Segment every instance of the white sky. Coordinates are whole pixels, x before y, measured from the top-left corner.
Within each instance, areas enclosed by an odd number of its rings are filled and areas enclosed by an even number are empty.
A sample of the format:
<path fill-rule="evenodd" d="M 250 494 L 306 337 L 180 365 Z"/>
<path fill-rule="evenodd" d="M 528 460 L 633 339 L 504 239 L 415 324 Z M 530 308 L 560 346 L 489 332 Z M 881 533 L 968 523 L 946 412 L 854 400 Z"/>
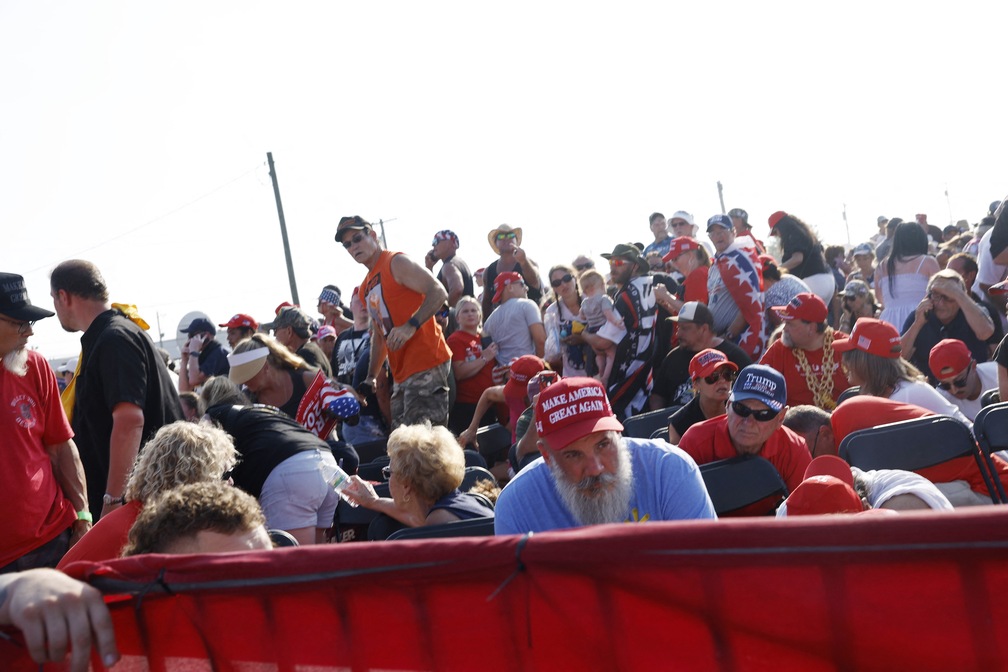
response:
<path fill-rule="evenodd" d="M 939 227 L 948 223 L 947 184 L 954 218 L 976 222 L 1008 184 L 1004 159 L 1004 47 L 996 30 L 1008 17 L 1003 3 L 623 3 L 488 3 L 45 2 L 0 0 L 0 217 L 6 242 L 0 249 L 0 270 L 25 274 L 33 302 L 48 307 L 48 271 L 63 258 L 89 258 L 102 270 L 114 301 L 136 303 L 145 319 L 171 337 L 184 313 L 201 309 L 220 322 L 241 311 L 266 322 L 277 304 L 290 298 L 278 221 L 264 154 L 274 153 L 302 305 L 313 309 L 321 286 L 332 281 L 348 293 L 366 272 L 332 240 L 336 222 L 345 213 L 386 220 L 390 248 L 423 256 L 435 231 L 449 227 L 461 236 L 460 255 L 475 269 L 493 260 L 486 232 L 503 222 L 524 228 L 524 247 L 544 270 L 583 251 L 605 252 L 621 241 L 649 242 L 648 214 L 686 209 L 700 221 L 720 211 L 715 182 L 724 183 L 726 208 L 745 207 L 759 237 L 767 236 L 766 216 L 781 208 L 806 219 L 827 243 L 848 241 L 841 214 L 845 202 L 853 244 L 873 234 L 877 215 L 911 217 L 922 211 Z M 76 355 L 80 343 L 53 319 L 40 322 L 31 343 L 49 357 Z"/>

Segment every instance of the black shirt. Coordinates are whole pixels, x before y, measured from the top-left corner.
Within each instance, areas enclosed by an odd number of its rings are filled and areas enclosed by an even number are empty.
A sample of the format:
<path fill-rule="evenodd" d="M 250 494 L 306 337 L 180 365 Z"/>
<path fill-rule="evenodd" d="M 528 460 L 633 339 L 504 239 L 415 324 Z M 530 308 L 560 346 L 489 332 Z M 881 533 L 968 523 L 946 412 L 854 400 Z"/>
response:
<path fill-rule="evenodd" d="M 804 278 L 827 272 L 821 245 L 813 240 L 792 235 L 782 252 L 782 263 L 786 263 L 795 253 L 803 253 L 803 261 L 798 265 L 790 272 L 800 278 Z"/>
<path fill-rule="evenodd" d="M 332 369 L 329 361 L 319 346 L 312 341 L 308 341 L 295 353 L 300 357 L 305 360 L 310 367 L 316 369 L 321 369 L 327 378 L 332 378 Z"/>
<path fill-rule="evenodd" d="M 76 379 L 74 412 L 72 426 L 87 481 L 89 508 L 96 520 L 100 515 L 106 490 L 110 458 L 110 441 L 113 424 L 112 411 L 117 404 L 125 402 L 138 406 L 143 410 L 144 422 L 140 444 L 141 449 L 162 425 L 185 419 L 183 408 L 163 360 L 148 335 L 137 325 L 117 310 L 109 310 L 98 315 L 81 338 L 81 373 Z"/>
<path fill-rule="evenodd" d="M 437 278 L 442 284 L 447 292 L 448 288 L 447 284 L 443 277 L 444 266 L 449 265 L 454 266 L 461 275 L 463 284 L 463 291 L 462 296 L 471 296 L 475 297 L 472 274 L 467 264 L 455 254 L 453 257 L 442 262 L 442 267 L 439 271 Z M 450 306 L 451 309 L 456 306 Z"/>
<path fill-rule="evenodd" d="M 692 385 L 689 374 L 689 362 L 698 351 L 689 350 L 680 345 L 670 351 L 663 361 L 653 382 L 653 394 L 665 399 L 667 406 L 684 405 L 692 398 Z M 753 363 L 752 359 L 738 346 L 724 338 L 721 343 L 713 348 L 724 353 L 728 360 L 736 364 L 741 369 Z"/>
<path fill-rule="evenodd" d="M 988 360 L 987 341 L 977 338 L 960 308 L 948 325 L 944 325 L 934 316 L 933 311 L 929 311 L 928 316 L 914 342 L 914 352 L 909 361 L 928 377 L 931 384 L 935 385 L 938 381 L 931 371 L 929 364 L 930 350 L 942 339 L 954 339 L 962 341 L 970 351 L 977 363 L 982 363 Z M 912 313 L 906 318 L 901 333 L 905 334 L 913 324 L 916 316 Z"/>
<path fill-rule="evenodd" d="M 686 430 L 693 425 L 707 420 L 700 406 L 700 400 L 699 396 L 694 396 L 694 398 L 687 404 L 679 409 L 670 417 L 669 422 L 679 435 L 681 437 L 685 434 Z"/>
<path fill-rule="evenodd" d="M 534 288 L 531 283 L 539 284 L 538 278 L 529 278 L 524 272 L 520 264 L 516 261 L 511 269 L 498 269 L 499 259 L 494 261 L 485 269 L 483 277 L 484 285 L 483 299 L 482 303 L 484 323 L 495 308 L 493 301 L 495 293 L 494 282 L 499 273 L 511 271 L 521 274 L 527 286 L 527 298 L 540 305 L 542 298 L 542 287 Z"/>
<path fill-rule="evenodd" d="M 208 409 L 208 414 L 234 438 L 235 447 L 241 458 L 231 474 L 235 485 L 255 497 L 259 498 L 265 480 L 276 466 L 300 452 L 310 450 L 331 451 L 327 443 L 317 437 L 294 420 L 273 407 L 267 406 L 246 407 L 231 413 L 236 407 L 229 405 L 220 405 Z"/>

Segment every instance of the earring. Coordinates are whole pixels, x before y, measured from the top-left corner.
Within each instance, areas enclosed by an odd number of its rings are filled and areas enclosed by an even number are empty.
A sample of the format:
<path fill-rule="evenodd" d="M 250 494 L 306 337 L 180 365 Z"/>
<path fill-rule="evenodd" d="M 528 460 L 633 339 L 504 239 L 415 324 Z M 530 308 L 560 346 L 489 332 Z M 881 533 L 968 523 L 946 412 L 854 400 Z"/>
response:
<path fill-rule="evenodd" d="M 408 502 L 407 503 L 410 501 L 410 497 L 408 495 L 404 497 L 404 502 Z"/>

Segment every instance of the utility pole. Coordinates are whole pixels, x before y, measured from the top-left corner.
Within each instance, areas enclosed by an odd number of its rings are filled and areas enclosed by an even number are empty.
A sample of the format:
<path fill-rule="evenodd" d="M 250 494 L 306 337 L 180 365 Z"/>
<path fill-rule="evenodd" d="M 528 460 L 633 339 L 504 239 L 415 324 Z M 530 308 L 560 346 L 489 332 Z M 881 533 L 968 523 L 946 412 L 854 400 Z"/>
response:
<path fill-rule="evenodd" d="M 384 219 L 379 219 L 379 224 L 381 233 L 380 233 L 382 241 L 382 245 L 384 249 L 389 250 L 387 243 L 385 235 L 384 223 Z M 387 221 L 391 222 L 396 221 L 397 218 L 393 218 Z"/>
<path fill-rule="evenodd" d="M 846 205 L 844 202 L 843 207 L 843 217 L 847 234 L 848 245 L 852 244 L 851 243 L 849 231 L 849 224 L 847 219 L 846 210 Z"/>
<path fill-rule="evenodd" d="M 292 302 L 296 305 L 300 305 L 296 284 L 285 221 L 274 163 L 271 152 L 267 152 L 267 156 L 270 176 L 272 180 L 273 187 L 278 213 L 282 237 L 287 268 L 292 295 Z"/>
<path fill-rule="evenodd" d="M 723 198 L 723 189 L 722 184 L 719 180 L 717 183 L 718 192 L 722 213 L 722 214 L 726 214 L 726 211 Z"/>
<path fill-rule="evenodd" d="M 949 220 L 950 225 L 954 225 L 952 211 L 950 201 L 947 184 L 946 182 L 945 189 L 945 194 L 948 206 L 950 219 Z"/>
<path fill-rule="evenodd" d="M 156 312 L 156 317 L 158 326 L 159 342 L 160 347 L 163 348 L 163 338 L 164 334 L 160 326 L 160 316 L 159 312 Z"/>

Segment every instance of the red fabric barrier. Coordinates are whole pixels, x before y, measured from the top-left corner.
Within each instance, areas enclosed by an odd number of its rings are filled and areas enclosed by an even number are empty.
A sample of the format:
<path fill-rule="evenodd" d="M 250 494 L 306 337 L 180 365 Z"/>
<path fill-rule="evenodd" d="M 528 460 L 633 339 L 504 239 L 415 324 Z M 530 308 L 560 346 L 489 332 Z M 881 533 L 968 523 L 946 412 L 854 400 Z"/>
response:
<path fill-rule="evenodd" d="M 601 669 L 790 670 L 879 669 L 949 670 L 1000 669 L 1008 654 L 1008 507 L 986 507 L 946 514 L 734 520 L 606 526 L 531 536 L 517 557 L 521 536 L 341 545 L 219 556 L 145 556 L 97 564 L 75 563 L 67 571 L 109 591 L 139 590 L 161 579 L 175 594 L 149 590 L 138 607 L 137 595 L 110 600 L 124 672 L 192 670 L 248 671 Z M 23 650 L 0 639 L 0 670 L 36 670 Z"/>

